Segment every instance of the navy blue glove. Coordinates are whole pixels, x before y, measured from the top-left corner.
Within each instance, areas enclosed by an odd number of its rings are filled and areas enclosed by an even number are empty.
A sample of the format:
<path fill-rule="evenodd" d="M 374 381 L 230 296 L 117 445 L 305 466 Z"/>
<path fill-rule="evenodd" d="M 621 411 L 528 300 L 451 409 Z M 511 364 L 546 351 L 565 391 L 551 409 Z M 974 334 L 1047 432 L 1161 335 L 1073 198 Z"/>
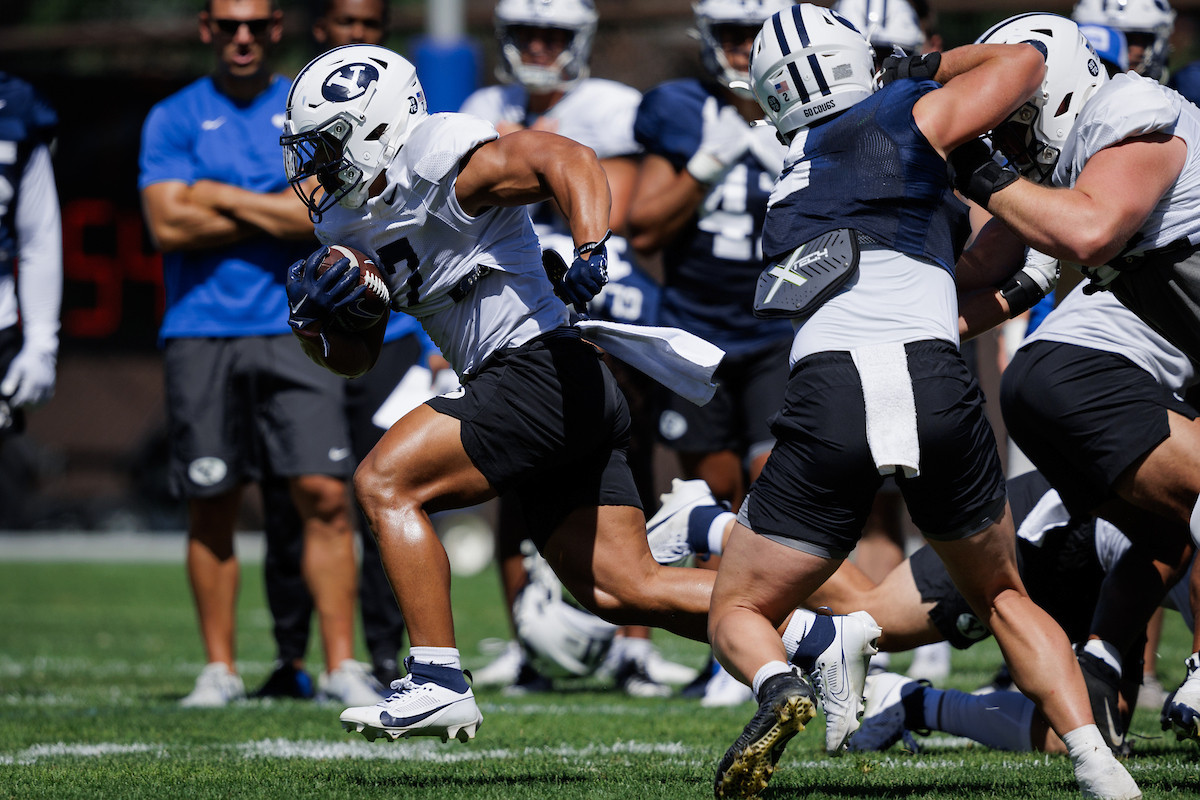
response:
<path fill-rule="evenodd" d="M 329 252 L 327 247 L 320 247 L 305 259 L 296 261 L 288 270 L 286 288 L 290 311 L 289 323 L 294 329 L 303 330 L 319 322 L 325 322 L 344 308 L 355 304 L 367 290 L 366 285 L 360 285 L 360 268 L 351 266 L 349 259 L 344 257 L 331 264 L 321 276 L 317 277 L 317 269 Z"/>
<path fill-rule="evenodd" d="M 880 72 L 880 79 L 881 85 L 887 85 L 899 79 L 922 79 L 933 80 L 940 66 L 941 53 L 934 52 L 929 54 L 914 56 L 908 56 L 901 53 L 894 53 L 883 59 Z"/>
<path fill-rule="evenodd" d="M 563 278 L 560 295 L 564 300 L 571 304 L 581 313 L 585 312 L 587 303 L 605 286 L 608 281 L 606 249 L 604 243 L 612 235 L 610 231 L 598 242 L 584 244 L 576 249 L 574 261 Z"/>

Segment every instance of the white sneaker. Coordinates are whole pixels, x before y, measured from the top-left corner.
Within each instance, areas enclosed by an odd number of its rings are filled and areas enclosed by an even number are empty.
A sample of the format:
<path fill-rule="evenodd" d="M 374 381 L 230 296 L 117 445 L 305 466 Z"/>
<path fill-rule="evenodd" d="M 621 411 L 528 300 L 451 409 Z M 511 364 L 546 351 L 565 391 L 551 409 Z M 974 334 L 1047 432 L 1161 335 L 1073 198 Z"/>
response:
<path fill-rule="evenodd" d="M 849 749 L 853 751 L 885 751 L 902 738 L 914 753 L 919 749 L 906 727 L 906 711 L 902 703 L 905 688 L 917 683 L 912 679 L 898 673 L 882 672 L 868 675 L 865 682 L 865 708 L 861 724 L 849 741 Z"/>
<path fill-rule="evenodd" d="M 1189 739 L 1200 742 L 1200 653 L 1195 653 L 1186 660 L 1188 672 L 1186 679 L 1165 702 L 1161 715 L 1162 730 L 1174 730 L 1178 740 Z"/>
<path fill-rule="evenodd" d="M 938 684 L 943 682 L 949 677 L 951 664 L 951 645 L 944 641 L 925 645 L 915 648 L 913 652 L 913 659 L 907 673 L 908 677 L 917 680 L 926 680 L 933 684 Z"/>
<path fill-rule="evenodd" d="M 473 679 L 473 685 L 482 688 L 487 687 L 510 686 L 516 682 L 526 658 L 518 641 L 513 640 L 507 643 L 501 653 L 485 666 L 478 670 L 472 671 Z"/>
<path fill-rule="evenodd" d="M 644 660 L 636 658 L 629 658 L 617 670 L 615 676 L 616 686 L 629 696 L 641 698 L 659 698 L 671 696 L 672 691 L 670 687 L 653 679 L 647 672 Z"/>
<path fill-rule="evenodd" d="M 386 695 L 384 688 L 374 677 L 369 665 L 347 658 L 333 672 L 323 672 L 318 679 L 318 689 L 316 699 L 320 701 L 330 701 L 346 705 L 369 705 L 380 702 Z"/>
<path fill-rule="evenodd" d="M 1100 746 L 1090 751 L 1073 764 L 1074 772 L 1084 798 L 1093 798 L 1097 800 L 1141 800 L 1142 794 L 1136 783 L 1125 768 L 1114 756 L 1108 746 Z"/>
<path fill-rule="evenodd" d="M 1137 696 L 1136 708 L 1162 709 L 1168 694 L 1156 674 L 1147 673 L 1143 675 L 1142 683 Z"/>
<path fill-rule="evenodd" d="M 817 690 L 826 717 L 826 752 L 835 756 L 842 752 L 851 734 L 857 730 L 864 711 L 865 682 L 870 658 L 878 652 L 877 642 L 882 630 L 867 611 L 858 611 L 851 614 L 833 616 L 835 638 L 817 658 L 813 667 L 807 674 Z"/>
<path fill-rule="evenodd" d="M 705 691 L 700 703 L 704 708 L 727 707 L 755 701 L 753 690 L 733 677 L 724 667 L 717 663 L 715 671 L 705 687 Z"/>
<path fill-rule="evenodd" d="M 245 691 L 243 681 L 237 673 L 231 672 L 224 663 L 214 662 L 205 666 L 198 677 L 193 690 L 179 702 L 181 706 L 191 708 L 210 707 L 223 707 L 234 701 L 245 699 Z"/>
<path fill-rule="evenodd" d="M 375 705 L 347 708 L 340 715 L 341 726 L 348 732 L 361 732 L 370 742 L 384 736 L 392 740 L 414 736 L 437 736 L 444 742 L 454 737 L 464 743 L 473 738 L 483 719 L 471 690 L 459 671 L 450 668 L 411 664 L 411 657 L 405 661 L 410 673 L 392 683 L 393 695 Z M 430 673 L 449 682 L 459 682 L 462 688 L 449 688 L 434 681 Z"/>
<path fill-rule="evenodd" d="M 698 676 L 699 671 L 686 665 L 670 661 L 661 654 L 657 647 L 653 647 L 644 660 L 646 672 L 652 679 L 659 683 L 671 685 L 680 685 L 689 683 Z"/>
<path fill-rule="evenodd" d="M 705 481 L 699 479 L 686 481 L 677 478 L 672 480 L 672 490 L 660 496 L 661 508 L 646 522 L 647 535 L 652 555 L 661 564 L 670 565 L 679 563 L 695 553 L 688 542 L 688 519 L 691 510 L 699 506 L 718 505 Z"/>

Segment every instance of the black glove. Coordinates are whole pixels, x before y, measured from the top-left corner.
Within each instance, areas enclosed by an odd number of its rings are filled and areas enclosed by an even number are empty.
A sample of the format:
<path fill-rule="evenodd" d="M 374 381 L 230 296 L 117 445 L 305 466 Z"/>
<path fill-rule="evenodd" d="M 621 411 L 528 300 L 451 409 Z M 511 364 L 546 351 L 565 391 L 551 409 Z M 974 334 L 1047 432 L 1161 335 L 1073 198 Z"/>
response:
<path fill-rule="evenodd" d="M 941 57 L 940 51 L 918 56 L 908 56 L 897 54 L 889 55 L 883 60 L 880 73 L 880 79 L 881 85 L 886 85 L 896 80 L 905 78 L 934 80 L 940 65 Z"/>
<path fill-rule="evenodd" d="M 963 144 L 951 151 L 947 160 L 948 177 L 953 187 L 960 191 L 963 195 L 986 209 L 991 195 L 1016 181 L 1019 176 L 1015 171 L 994 161 L 991 150 L 982 140 L 974 139 Z"/>

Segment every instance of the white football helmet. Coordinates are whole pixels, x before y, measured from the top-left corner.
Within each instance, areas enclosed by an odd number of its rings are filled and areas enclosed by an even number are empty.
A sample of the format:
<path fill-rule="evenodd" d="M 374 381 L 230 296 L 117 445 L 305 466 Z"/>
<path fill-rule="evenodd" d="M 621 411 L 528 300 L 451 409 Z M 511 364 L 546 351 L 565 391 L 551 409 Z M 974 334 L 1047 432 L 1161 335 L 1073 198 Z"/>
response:
<path fill-rule="evenodd" d="M 315 223 L 336 202 L 348 208 L 358 208 L 366 201 L 370 185 L 400 149 L 417 123 L 428 115 L 427 102 L 413 65 L 398 54 L 377 45 L 353 44 L 332 49 L 307 64 L 296 77 L 288 94 L 286 115 L 281 138 L 288 181 L 307 206 Z M 306 194 L 301 182 L 315 175 L 325 194 L 318 200 L 316 188 Z"/>
<path fill-rule="evenodd" d="M 847 20 L 832 10 L 804 2 L 777 13 L 765 22 L 754 43 L 750 65 L 751 81 L 755 97 L 783 140 L 789 142 L 796 131 L 826 117 L 846 110 L 875 92 L 873 52 L 865 37 Z"/>
<path fill-rule="evenodd" d="M 748 73 L 732 69 L 713 27 L 724 25 L 733 25 L 756 29 L 770 16 L 793 5 L 792 0 L 698 0 L 693 5 L 695 28 L 694 34 L 701 43 L 701 57 L 706 70 L 724 86 L 740 96 L 750 100 L 753 96 Z"/>
<path fill-rule="evenodd" d="M 926 40 L 916 12 L 906 0 L 839 0 L 832 8 L 852 23 L 870 42 L 880 59 L 893 53 L 892 48 L 898 46 L 908 55 L 919 55 Z"/>
<path fill-rule="evenodd" d="M 1126 34 L 1144 34 L 1152 38 L 1152 42 L 1145 49 L 1141 62 L 1136 68 L 1138 73 L 1156 80 L 1161 79 L 1170 54 L 1169 38 L 1172 32 L 1176 14 L 1167 0 L 1078 0 L 1072 12 L 1072 18 L 1076 23 L 1102 25 L 1119 30 Z"/>
<path fill-rule="evenodd" d="M 593 0 L 499 0 L 495 12 L 495 32 L 500 44 L 501 62 L 497 69 L 497 78 L 506 83 L 517 82 L 531 92 L 546 92 L 565 89 L 589 75 L 589 61 L 598 18 Z M 563 30 L 571 34 L 570 42 L 553 65 L 545 66 L 524 64 L 511 27 L 553 28 Z"/>
<path fill-rule="evenodd" d="M 617 627 L 584 610 L 572 606 L 563 599 L 560 585 L 555 578 L 553 585 L 543 580 L 533 580 L 519 593 L 513 608 L 513 616 L 517 637 L 532 665 L 546 677 L 582 677 L 592 674 L 603 661 L 611 646 Z"/>
<path fill-rule="evenodd" d="M 1108 79 L 1108 74 L 1092 46 L 1073 21 L 1055 14 L 1031 13 L 1016 16 L 995 25 L 979 38 L 978 43 L 1038 43 L 1046 58 L 1046 73 L 1039 91 L 991 133 L 993 143 L 1021 174 L 1038 183 L 1046 182 L 1053 171 L 1066 140 L 1083 106 Z"/>

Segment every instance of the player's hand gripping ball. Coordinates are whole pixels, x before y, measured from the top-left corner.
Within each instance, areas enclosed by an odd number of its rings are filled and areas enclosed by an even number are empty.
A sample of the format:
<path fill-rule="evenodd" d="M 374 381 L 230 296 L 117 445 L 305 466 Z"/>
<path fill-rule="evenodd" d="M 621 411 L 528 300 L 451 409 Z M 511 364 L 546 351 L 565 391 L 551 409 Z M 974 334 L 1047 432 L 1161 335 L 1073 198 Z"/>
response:
<path fill-rule="evenodd" d="M 289 271 L 287 285 L 291 325 L 301 331 L 317 323 L 323 328 L 327 326 L 348 331 L 364 330 L 376 324 L 387 311 L 390 301 L 390 294 L 383 276 L 374 262 L 362 252 L 343 244 L 320 248 L 303 261 L 296 262 Z"/>

